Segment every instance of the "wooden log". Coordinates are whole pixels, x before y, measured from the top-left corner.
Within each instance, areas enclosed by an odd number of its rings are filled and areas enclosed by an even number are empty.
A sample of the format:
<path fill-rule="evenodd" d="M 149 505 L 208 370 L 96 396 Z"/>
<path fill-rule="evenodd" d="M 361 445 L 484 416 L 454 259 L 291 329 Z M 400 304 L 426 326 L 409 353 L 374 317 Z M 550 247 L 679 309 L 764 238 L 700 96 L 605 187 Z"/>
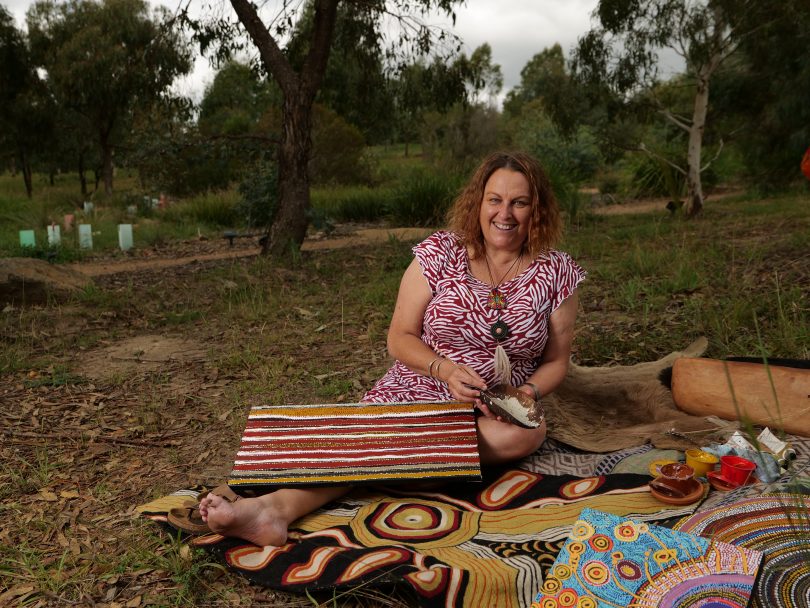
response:
<path fill-rule="evenodd" d="M 727 420 L 746 419 L 757 425 L 766 426 L 802 436 L 810 436 L 810 369 L 777 366 L 758 363 L 726 361 L 701 358 L 681 358 L 674 361 L 672 373 L 672 395 L 678 408 L 691 414 L 702 416 L 714 415 Z"/>

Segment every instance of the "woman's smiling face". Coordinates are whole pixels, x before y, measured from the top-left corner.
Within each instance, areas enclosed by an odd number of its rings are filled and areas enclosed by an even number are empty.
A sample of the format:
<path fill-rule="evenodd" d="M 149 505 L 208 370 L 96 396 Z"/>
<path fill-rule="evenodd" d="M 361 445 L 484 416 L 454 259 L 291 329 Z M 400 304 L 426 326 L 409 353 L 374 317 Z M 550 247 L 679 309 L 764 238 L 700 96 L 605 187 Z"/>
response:
<path fill-rule="evenodd" d="M 479 217 L 483 237 L 488 250 L 499 250 L 515 252 L 521 250 L 528 237 L 532 206 L 532 198 L 530 185 L 526 176 L 519 172 L 502 168 L 495 171 L 486 182 Z"/>

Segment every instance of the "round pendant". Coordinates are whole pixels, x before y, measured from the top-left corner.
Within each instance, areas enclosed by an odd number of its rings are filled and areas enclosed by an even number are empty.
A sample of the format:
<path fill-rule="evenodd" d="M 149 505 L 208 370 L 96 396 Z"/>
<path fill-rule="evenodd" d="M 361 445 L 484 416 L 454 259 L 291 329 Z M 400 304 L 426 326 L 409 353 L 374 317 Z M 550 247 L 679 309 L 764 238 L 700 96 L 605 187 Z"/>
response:
<path fill-rule="evenodd" d="M 488 298 L 488 308 L 495 310 L 502 310 L 506 308 L 506 298 L 505 294 L 496 288 L 495 288 L 490 291 Z"/>
<path fill-rule="evenodd" d="M 510 330 L 507 324 L 503 320 L 499 319 L 490 327 L 491 334 L 496 341 L 501 341 L 509 337 L 510 333 Z"/>

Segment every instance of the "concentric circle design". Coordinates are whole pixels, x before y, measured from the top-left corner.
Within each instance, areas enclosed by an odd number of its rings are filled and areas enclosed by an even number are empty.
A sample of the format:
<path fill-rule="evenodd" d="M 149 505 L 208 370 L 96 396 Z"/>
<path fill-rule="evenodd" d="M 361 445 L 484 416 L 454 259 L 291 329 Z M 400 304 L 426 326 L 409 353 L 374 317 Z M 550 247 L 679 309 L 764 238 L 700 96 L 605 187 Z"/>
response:
<path fill-rule="evenodd" d="M 589 539 L 593 535 L 595 531 L 592 525 L 583 520 L 578 520 L 573 526 L 570 536 L 573 540 L 582 541 Z"/>
<path fill-rule="evenodd" d="M 596 534 L 589 539 L 588 543 L 593 550 L 599 552 L 604 552 L 611 551 L 613 547 L 613 540 L 609 536 L 602 534 Z"/>
<path fill-rule="evenodd" d="M 638 525 L 634 522 L 629 520 L 617 525 L 614 530 L 614 534 L 617 540 L 628 542 L 633 542 L 637 540 L 639 536 L 639 532 Z"/>
<path fill-rule="evenodd" d="M 581 542 L 571 542 L 567 547 L 569 553 L 573 556 L 577 556 L 582 554 L 586 551 L 586 546 Z"/>
<path fill-rule="evenodd" d="M 561 563 L 554 566 L 552 570 L 552 575 L 561 581 L 566 580 L 572 576 L 573 572 L 572 568 L 567 564 Z"/>
<path fill-rule="evenodd" d="M 677 550 L 669 548 L 670 549 L 662 549 L 658 550 L 653 553 L 653 558 L 660 568 L 669 562 L 675 560 L 677 556 Z"/>
<path fill-rule="evenodd" d="M 611 578 L 611 576 L 607 566 L 602 562 L 593 560 L 583 564 L 581 571 L 584 580 L 590 584 L 596 586 L 602 586 L 609 582 Z"/>
<path fill-rule="evenodd" d="M 573 589 L 569 588 L 563 588 L 557 596 L 557 602 L 561 608 L 571 608 L 575 607 L 579 597 L 577 593 Z"/>
<path fill-rule="evenodd" d="M 577 603 L 577 608 L 597 608 L 597 602 L 591 597 L 584 596 L 580 597 Z"/>
<path fill-rule="evenodd" d="M 631 581 L 639 580 L 642 575 L 642 570 L 639 564 L 631 560 L 623 559 L 618 562 L 615 566 L 617 574 L 623 579 Z"/>
<path fill-rule="evenodd" d="M 799 606 L 810 606 L 810 509 L 810 495 L 781 493 L 745 499 L 696 514 L 680 522 L 675 529 L 712 538 L 763 552 L 759 575 L 754 588 L 751 605 L 760 608 L 793 608 Z"/>
<path fill-rule="evenodd" d="M 474 537 L 478 531 L 479 514 L 475 512 L 460 511 L 446 504 L 427 502 L 411 502 L 383 501 L 366 505 L 360 509 L 350 525 L 359 542 L 370 547 L 398 544 L 424 548 L 432 548 L 456 546 Z"/>
<path fill-rule="evenodd" d="M 562 587 L 561 581 L 553 576 L 547 576 L 543 583 L 542 588 L 542 593 L 549 595 L 555 595 L 559 592 Z"/>

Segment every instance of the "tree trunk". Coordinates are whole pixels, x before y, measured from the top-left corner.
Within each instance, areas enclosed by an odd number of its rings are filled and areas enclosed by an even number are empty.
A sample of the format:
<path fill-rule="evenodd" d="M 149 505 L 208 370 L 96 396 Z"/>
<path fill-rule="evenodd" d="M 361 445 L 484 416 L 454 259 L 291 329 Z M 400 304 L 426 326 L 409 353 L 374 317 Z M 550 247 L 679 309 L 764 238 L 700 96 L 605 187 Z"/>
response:
<path fill-rule="evenodd" d="M 88 193 L 87 186 L 87 181 L 85 173 L 86 169 L 84 163 L 84 153 L 80 151 L 78 158 L 78 173 L 81 187 L 81 191 L 82 197 L 86 197 Z"/>
<path fill-rule="evenodd" d="M 112 194 L 113 190 L 113 149 L 106 136 L 102 136 L 100 144 L 102 155 L 102 172 L 104 184 L 104 190 L 106 195 Z"/>
<path fill-rule="evenodd" d="M 273 219 L 268 229 L 268 237 L 263 246 L 263 253 L 278 257 L 288 256 L 293 251 L 298 251 L 305 237 L 308 224 L 307 212 L 310 205 L 308 163 L 311 152 L 311 136 L 312 109 L 311 100 L 297 100 L 288 95 L 285 99 L 283 107 L 283 126 L 278 155 L 278 205 Z"/>
<path fill-rule="evenodd" d="M 702 141 L 704 133 L 708 107 L 709 89 L 709 75 L 699 74 L 694 103 L 693 115 L 689 133 L 687 164 L 687 193 L 684 210 L 687 217 L 693 217 L 700 213 L 703 207 L 703 195 L 701 177 L 701 163 Z"/>
<path fill-rule="evenodd" d="M 310 48 L 299 74 L 295 71 L 257 12 L 255 5 L 247 0 L 230 0 L 240 21 L 259 50 L 263 62 L 282 90 L 283 101 L 281 142 L 278 151 L 278 205 L 263 245 L 263 253 L 282 257 L 298 250 L 305 237 L 308 223 L 309 193 L 308 163 L 311 153 L 312 105 L 325 71 L 332 42 L 339 0 L 315 0 Z"/>
<path fill-rule="evenodd" d="M 20 163 L 27 196 L 30 200 L 33 194 L 32 175 L 32 170 L 30 162 L 27 155 L 24 150 L 19 151 L 20 157 Z"/>

